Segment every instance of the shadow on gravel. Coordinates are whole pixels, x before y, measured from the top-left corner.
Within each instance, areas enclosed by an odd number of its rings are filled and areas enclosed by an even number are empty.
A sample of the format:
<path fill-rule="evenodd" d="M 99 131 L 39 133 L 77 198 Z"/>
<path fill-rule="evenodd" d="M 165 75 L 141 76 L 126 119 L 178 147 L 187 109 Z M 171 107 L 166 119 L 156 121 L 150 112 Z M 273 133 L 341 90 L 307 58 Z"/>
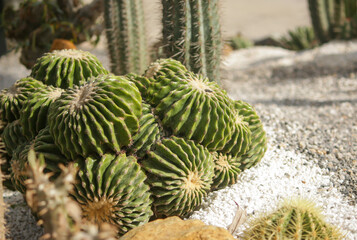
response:
<path fill-rule="evenodd" d="M 267 105 L 273 105 L 293 106 L 308 106 L 317 107 L 330 106 L 338 104 L 346 103 L 347 102 L 353 104 L 353 103 L 357 104 L 357 99 L 350 99 L 334 100 L 320 101 L 316 101 L 304 99 L 286 99 L 276 100 L 273 99 L 269 100 L 258 100 L 253 102 L 256 103 Z"/>

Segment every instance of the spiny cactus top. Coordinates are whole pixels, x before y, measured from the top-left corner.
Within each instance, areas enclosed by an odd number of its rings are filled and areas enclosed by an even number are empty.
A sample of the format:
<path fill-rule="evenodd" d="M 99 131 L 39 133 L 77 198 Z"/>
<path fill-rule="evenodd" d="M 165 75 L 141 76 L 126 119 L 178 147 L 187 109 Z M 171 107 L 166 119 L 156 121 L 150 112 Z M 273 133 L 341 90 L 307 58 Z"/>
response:
<path fill-rule="evenodd" d="M 210 189 L 213 176 L 213 162 L 212 157 L 208 150 L 201 145 L 197 144 L 190 140 L 186 140 L 182 138 L 172 137 L 163 140 L 155 144 L 149 152 L 147 158 L 142 161 L 142 166 L 148 173 L 148 182 L 151 186 L 151 190 L 154 196 L 153 206 L 155 215 L 159 217 L 175 215 L 181 216 L 185 216 L 190 213 L 201 204 L 202 200 Z"/>
<path fill-rule="evenodd" d="M 26 77 L 28 78 L 23 78 L 17 81 L 8 89 L 3 89 L 0 93 L 0 119 L 5 122 L 11 122 L 15 120 L 19 119 L 21 109 L 23 104 L 27 99 L 29 95 L 34 92 L 39 92 L 46 88 L 46 87 L 42 82 L 38 81 L 30 77 Z"/>
<path fill-rule="evenodd" d="M 147 99 L 155 108 L 155 112 L 159 117 L 163 125 L 175 135 L 181 136 L 193 140 L 207 147 L 208 149 L 213 151 L 222 149 L 227 142 L 231 139 L 233 132 L 233 126 L 235 122 L 232 104 L 226 92 L 219 87 L 215 82 L 209 82 L 207 78 L 188 72 L 184 73 L 180 69 L 171 78 L 164 75 L 157 75 L 149 86 Z"/>
<path fill-rule="evenodd" d="M 148 78 L 152 78 L 155 79 L 159 77 L 160 76 L 173 77 L 179 73 L 177 72 L 181 72 L 184 73 L 188 71 L 186 67 L 183 64 L 176 60 L 169 58 L 159 59 L 149 65 L 149 66 L 146 70 L 144 76 Z"/>
<path fill-rule="evenodd" d="M 59 98 L 51 104 L 49 112 L 49 123 L 51 135 L 54 137 L 55 142 L 60 148 L 63 154 L 74 160 L 78 156 L 88 157 L 91 154 L 97 154 L 102 155 L 109 151 L 119 153 L 123 146 L 128 146 L 132 140 L 132 135 L 136 133 L 139 127 L 139 120 L 142 111 L 141 106 L 141 97 L 136 85 L 123 77 L 119 77 L 112 75 L 98 77 L 92 81 L 87 82 L 82 86 L 76 86 L 63 92 Z"/>
<path fill-rule="evenodd" d="M 64 90 L 60 88 L 55 88 L 51 86 L 47 86 L 43 91 L 33 93 L 29 96 L 28 100 L 24 102 L 23 107 L 20 113 L 20 121 L 23 128 L 24 135 L 30 140 L 37 135 L 40 130 L 47 126 L 47 117 L 48 109 L 50 105 L 55 99 L 59 98 Z"/>
<path fill-rule="evenodd" d="M 82 85 L 92 77 L 95 77 L 101 74 L 108 74 L 108 72 L 102 65 L 97 58 L 97 57 L 88 52 L 72 49 L 67 49 L 65 50 L 57 50 L 46 54 L 42 57 L 38 59 L 31 72 L 32 77 L 46 84 L 65 89 L 77 85 Z"/>
<path fill-rule="evenodd" d="M 283 240 L 288 239 L 304 240 L 308 239 L 325 240 L 340 240 L 344 239 L 342 233 L 335 227 L 325 222 L 320 209 L 317 208 L 314 203 L 303 199 L 288 200 L 277 210 L 271 213 L 253 220 L 250 225 L 251 227 L 244 232 L 242 239 L 247 240 L 258 240 L 279 239 Z"/>
<path fill-rule="evenodd" d="M 105 154 L 99 159 L 90 157 L 85 160 L 76 161 L 79 169 L 77 178 L 78 182 L 75 186 L 73 196 L 80 204 L 83 212 L 83 217 L 89 221 L 95 223 L 101 223 L 106 222 L 114 225 L 118 227 L 119 235 L 122 235 L 131 229 L 139 225 L 147 222 L 152 215 L 150 194 L 149 190 L 149 186 L 145 184 L 146 177 L 133 156 L 127 157 L 123 154 L 117 156 L 109 154 Z"/>

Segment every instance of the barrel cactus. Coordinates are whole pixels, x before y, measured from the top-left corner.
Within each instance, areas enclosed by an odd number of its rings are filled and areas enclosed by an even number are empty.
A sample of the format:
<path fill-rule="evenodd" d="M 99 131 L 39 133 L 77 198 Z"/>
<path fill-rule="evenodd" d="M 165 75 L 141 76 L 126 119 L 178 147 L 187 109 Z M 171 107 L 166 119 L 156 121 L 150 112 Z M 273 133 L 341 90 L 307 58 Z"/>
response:
<path fill-rule="evenodd" d="M 27 177 L 26 176 L 26 168 L 28 165 L 28 155 L 31 149 L 33 149 L 37 156 L 42 155 L 46 166 L 44 170 L 45 173 L 50 173 L 50 179 L 53 180 L 61 174 L 60 164 L 65 165 L 70 161 L 63 155 L 62 155 L 59 149 L 55 144 L 53 139 L 49 132 L 49 128 L 48 126 L 38 132 L 38 134 L 30 141 L 27 141 L 19 145 L 14 151 L 11 161 L 12 180 L 17 190 L 21 192 L 25 192 L 25 186 L 24 181 Z"/>
<path fill-rule="evenodd" d="M 99 224 L 104 222 L 109 223 L 117 227 L 120 235 L 122 235 L 131 229 L 137 226 L 147 222 L 152 215 L 149 187 L 145 182 L 146 176 L 133 156 L 127 157 L 124 153 L 117 156 L 110 154 L 106 154 L 99 158 L 95 158 L 89 157 L 84 160 L 78 160 L 76 164 L 78 168 L 77 183 L 74 187 L 73 198 L 81 205 L 83 217 L 90 222 Z"/>
<path fill-rule="evenodd" d="M 41 91 L 46 87 L 43 83 L 38 81 L 35 79 L 30 77 L 26 77 L 21 79 L 17 81 L 8 89 L 3 89 L 0 93 L 0 117 L 3 122 L 11 122 L 15 120 L 19 119 L 21 110 L 23 104 L 27 99 L 29 94 L 33 92 L 37 92 Z"/>
<path fill-rule="evenodd" d="M 8 124 L 7 124 L 3 131 L 2 136 L 5 146 L 5 148 L 9 156 L 12 156 L 13 152 L 17 147 L 18 145 L 23 143 L 27 141 L 27 139 L 23 133 L 22 127 L 19 121 L 20 120 L 16 120 L 12 122 Z"/>
<path fill-rule="evenodd" d="M 280 208 L 273 212 L 257 218 L 250 223 L 250 228 L 244 231 L 242 239 L 256 240 L 277 239 L 295 239 L 299 240 L 308 239 L 319 239 L 340 240 L 344 239 L 343 235 L 339 229 L 325 222 L 320 209 L 316 207 L 314 203 L 310 201 L 302 199 L 295 199 L 293 200 L 285 201 Z"/>
<path fill-rule="evenodd" d="M 162 217 L 174 215 L 185 216 L 190 213 L 201 204 L 202 200 L 210 189 L 214 172 L 212 156 L 206 148 L 190 140 L 186 140 L 182 138 L 175 137 L 171 137 L 156 143 L 148 153 L 146 158 L 142 162 L 142 166 L 148 174 L 148 179 L 154 198 L 153 206 L 156 217 Z"/>
<path fill-rule="evenodd" d="M 47 120 L 48 110 L 51 103 L 58 98 L 59 98 L 63 90 L 59 88 L 55 88 L 51 86 L 47 86 L 43 91 L 35 92 L 30 95 L 27 101 L 24 102 L 23 107 L 20 113 L 20 121 L 23 128 L 24 135 L 30 140 L 37 135 L 39 131 L 47 126 Z"/>
<path fill-rule="evenodd" d="M 141 158 L 145 156 L 146 152 L 150 149 L 152 145 L 160 139 L 161 131 L 161 127 L 158 122 L 156 118 L 152 112 L 152 109 L 150 105 L 144 102 L 142 104 L 142 115 L 140 119 L 139 126 L 139 131 L 133 136 L 133 140 L 131 144 L 128 149 L 129 154 L 134 154 L 138 157 Z"/>
<path fill-rule="evenodd" d="M 240 161 L 241 165 L 240 167 L 242 171 L 246 169 L 250 168 L 256 165 L 264 156 L 267 149 L 267 140 L 266 133 L 264 129 L 261 121 L 254 108 L 249 104 L 243 101 L 239 100 L 234 102 L 234 106 L 239 116 L 242 116 L 244 122 L 248 123 L 249 129 L 251 132 L 251 142 L 246 153 L 240 156 Z"/>
<path fill-rule="evenodd" d="M 78 156 L 88 157 L 91 154 L 97 154 L 102 155 L 108 151 L 119 153 L 124 146 L 128 146 L 131 143 L 133 134 L 137 133 L 139 126 L 139 119 L 141 115 L 141 96 L 135 84 L 131 82 L 124 77 L 119 77 L 112 75 L 98 77 L 86 83 L 82 86 L 76 86 L 63 92 L 59 98 L 51 104 L 49 111 L 49 123 L 51 135 L 54 137 L 55 142 L 60 148 L 63 154 L 70 158 L 74 159 Z"/>
<path fill-rule="evenodd" d="M 241 172 L 240 165 L 241 165 L 240 160 L 239 158 L 233 156 L 228 154 L 224 154 L 216 152 L 213 152 L 212 155 L 214 163 L 214 176 L 212 186 L 211 188 L 214 190 L 226 187 L 235 183 L 238 181 L 238 177 Z"/>
<path fill-rule="evenodd" d="M 172 134 L 196 141 L 209 149 L 214 151 L 222 149 L 231 138 L 233 133 L 233 126 L 235 122 L 232 104 L 226 92 L 219 87 L 217 83 L 208 81 L 208 79 L 188 71 L 184 73 L 179 67 L 172 77 L 158 74 L 154 78 L 153 82 L 149 85 L 147 101 L 155 107 L 155 112 L 159 117 L 164 127 L 171 131 Z"/>
<path fill-rule="evenodd" d="M 48 85 L 52 85 L 52 86 L 66 89 L 78 85 L 82 85 L 92 77 L 95 77 L 102 74 L 108 74 L 108 72 L 101 64 L 97 57 L 88 52 L 74 49 L 68 49 L 64 50 L 56 50 L 50 53 L 48 53 L 38 59 L 31 72 L 32 77 Z"/>

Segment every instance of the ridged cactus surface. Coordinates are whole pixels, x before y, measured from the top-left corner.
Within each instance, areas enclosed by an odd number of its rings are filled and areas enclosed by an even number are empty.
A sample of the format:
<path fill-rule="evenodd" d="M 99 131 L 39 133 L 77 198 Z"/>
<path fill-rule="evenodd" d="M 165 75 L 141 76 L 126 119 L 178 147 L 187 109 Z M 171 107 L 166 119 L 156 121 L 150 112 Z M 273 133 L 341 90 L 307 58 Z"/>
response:
<path fill-rule="evenodd" d="M 158 122 L 156 118 L 152 112 L 152 107 L 143 101 L 142 106 L 142 115 L 139 122 L 139 130 L 133 137 L 133 141 L 129 147 L 128 152 L 137 156 L 141 158 L 145 156 L 146 152 L 150 150 L 151 146 L 160 139 L 161 134 L 161 127 Z"/>
<path fill-rule="evenodd" d="M 344 239 L 343 234 L 335 227 L 325 222 L 320 210 L 310 201 L 302 199 L 296 199 L 294 200 L 286 201 L 279 209 L 269 214 L 260 217 L 252 221 L 250 225 L 250 228 L 244 231 L 242 239 L 245 240 L 260 240 L 277 239 L 282 240 L 289 239 L 304 240 L 308 239 L 321 240 L 340 240 Z"/>
<path fill-rule="evenodd" d="M 22 127 L 19 121 L 20 120 L 16 120 L 12 122 L 8 124 L 7 124 L 3 131 L 2 136 L 3 141 L 5 144 L 5 148 L 9 156 L 11 156 L 18 145 L 23 143 L 27 141 L 26 137 L 23 133 Z"/>
<path fill-rule="evenodd" d="M 142 74 L 149 63 L 149 53 L 146 40 L 146 36 L 144 22 L 144 17 L 142 0 L 106 0 L 104 3 L 104 15 L 106 30 L 106 35 L 108 43 L 108 47 L 111 63 L 111 70 L 114 74 L 121 75 L 131 73 Z"/>
<path fill-rule="evenodd" d="M 26 77 L 21 79 L 17 81 L 8 89 L 3 89 L 0 93 L 0 117 L 3 122 L 7 122 L 9 123 L 15 120 L 19 119 L 21 109 L 23 104 L 31 93 L 36 92 L 42 91 L 46 86 L 41 82 L 35 79 L 30 77 Z"/>
<path fill-rule="evenodd" d="M 142 161 L 142 166 L 148 173 L 148 179 L 154 198 L 153 206 L 154 208 L 154 214 L 158 217 L 163 217 L 175 215 L 181 216 L 185 216 L 190 213 L 201 204 L 202 200 L 207 194 L 210 189 L 214 172 L 214 166 L 212 156 L 206 148 L 191 141 L 176 137 L 172 137 L 163 140 L 155 144 L 152 149 L 148 154 L 147 158 Z"/>
<path fill-rule="evenodd" d="M 150 79 L 147 78 L 143 76 L 134 73 L 130 73 L 125 75 L 125 77 L 126 77 L 136 85 L 139 90 L 141 94 L 143 99 L 145 99 L 150 82 Z"/>
<path fill-rule="evenodd" d="M 85 161 L 81 160 L 77 161 L 78 172 L 77 181 L 75 185 L 73 196 L 81 206 L 84 218 L 90 222 L 99 224 L 106 222 L 112 224 L 117 227 L 120 235 L 122 235 L 131 229 L 137 226 L 147 222 L 152 215 L 151 204 L 152 201 L 150 197 L 149 186 L 145 183 L 146 177 L 144 173 L 134 157 L 123 154 L 117 156 L 109 154 L 105 154 L 100 158 L 96 158 L 88 157 Z"/>
<path fill-rule="evenodd" d="M 170 71 L 171 76 L 164 74 L 156 74 L 153 81 L 149 87 L 147 101 L 155 107 L 155 112 L 159 117 L 164 127 L 171 131 L 172 134 L 196 141 L 206 147 L 210 150 L 214 151 L 222 149 L 231 138 L 233 133 L 233 127 L 235 121 L 232 104 L 226 92 L 217 85 L 217 83 L 208 81 L 208 79 L 188 71 L 184 73 L 179 67 L 178 70 Z"/>
<path fill-rule="evenodd" d="M 37 156 L 42 155 L 46 164 L 44 171 L 51 174 L 51 179 L 55 179 L 61 172 L 59 164 L 65 165 L 70 161 L 63 155 L 62 155 L 59 149 L 55 144 L 53 139 L 49 132 L 49 126 L 39 131 L 38 135 L 35 136 L 31 141 L 25 142 L 17 147 L 14 151 L 11 161 L 12 171 L 12 179 L 15 186 L 18 191 L 24 192 L 25 188 L 24 180 L 26 179 L 26 168 L 28 165 L 28 154 L 32 148 Z"/>
<path fill-rule="evenodd" d="M 163 45 L 166 56 L 178 60 L 184 64 L 188 70 L 201 74 L 213 81 L 219 82 L 220 76 L 220 68 L 222 44 L 221 37 L 221 32 L 219 18 L 219 0 L 208 0 L 204 1 L 198 0 L 185 1 L 179 0 L 161 0 L 163 8 L 163 16 L 162 20 L 163 28 Z"/>
<path fill-rule="evenodd" d="M 256 165 L 263 157 L 267 149 L 267 140 L 266 133 L 264 129 L 261 121 L 254 108 L 249 104 L 243 101 L 239 100 L 234 102 L 235 108 L 239 115 L 243 117 L 243 121 L 248 123 L 249 129 L 252 135 L 251 138 L 251 142 L 248 148 L 248 150 L 244 155 L 240 156 L 241 160 L 240 161 L 241 165 L 240 167 L 242 171 L 250 168 Z"/>
<path fill-rule="evenodd" d="M 64 89 L 78 85 L 82 85 L 92 77 L 95 77 L 102 74 L 108 74 L 108 72 L 102 65 L 95 55 L 88 52 L 74 49 L 68 49 L 64 50 L 56 50 L 50 53 L 45 54 L 44 56 L 38 59 L 31 72 L 31 76 L 47 85 L 51 85 L 55 87 L 59 87 Z"/>
<path fill-rule="evenodd" d="M 132 135 L 136 133 L 139 127 L 139 119 L 141 115 L 141 97 L 139 91 L 135 85 L 124 77 L 119 77 L 112 75 L 98 77 L 84 85 L 79 87 L 77 86 L 64 92 L 57 100 L 52 103 L 49 112 L 49 123 L 51 135 L 54 137 L 55 142 L 60 148 L 63 154 L 73 159 L 79 156 L 87 157 L 91 154 L 97 154 L 102 155 L 108 151 L 110 152 L 119 153 L 123 146 L 128 146 L 132 140 Z"/>
<path fill-rule="evenodd" d="M 63 89 L 59 88 L 55 88 L 51 86 L 47 86 L 43 91 L 37 91 L 33 93 L 29 96 L 28 100 L 24 102 L 23 107 L 20 113 L 20 121 L 23 128 L 23 132 L 26 137 L 30 140 L 37 135 L 39 131 L 47 126 L 47 120 L 48 110 L 51 103 L 58 98 L 59 98 L 63 91 Z"/>
<path fill-rule="evenodd" d="M 235 157 L 232 157 L 231 155 L 219 153 L 217 152 L 213 152 L 212 155 L 214 163 L 214 176 L 212 185 L 212 189 L 218 189 L 226 187 L 235 183 L 238 181 L 239 175 L 241 173 L 240 164 L 239 158 Z"/>

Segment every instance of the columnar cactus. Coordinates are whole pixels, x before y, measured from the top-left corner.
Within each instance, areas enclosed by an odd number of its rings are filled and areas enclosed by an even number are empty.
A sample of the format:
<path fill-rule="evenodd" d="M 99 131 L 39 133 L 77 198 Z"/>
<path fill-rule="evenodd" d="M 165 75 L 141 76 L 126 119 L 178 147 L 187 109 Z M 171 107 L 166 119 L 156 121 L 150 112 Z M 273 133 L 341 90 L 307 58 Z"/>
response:
<path fill-rule="evenodd" d="M 317 38 L 319 39 L 320 43 L 324 43 L 330 40 L 335 39 L 349 39 L 357 37 L 357 29 L 356 31 L 357 22 L 356 18 L 357 14 L 356 1 L 354 0 L 308 0 L 309 7 L 311 20 Z"/>
<path fill-rule="evenodd" d="M 154 198 L 153 206 L 156 217 L 162 217 L 174 215 L 185 216 L 190 213 L 201 204 L 202 200 L 210 189 L 214 173 L 212 156 L 206 148 L 193 142 L 193 141 L 175 137 L 171 137 L 154 144 L 152 150 L 148 152 L 147 158 L 142 161 L 142 166 L 148 173 L 148 179 Z"/>
<path fill-rule="evenodd" d="M 32 77 L 48 85 L 65 89 L 71 87 L 78 85 L 82 85 L 92 77 L 95 77 L 101 74 L 108 74 L 108 72 L 102 65 L 97 58 L 97 57 L 88 52 L 72 49 L 56 51 L 45 54 L 44 56 L 38 59 L 31 72 Z"/>
<path fill-rule="evenodd" d="M 106 33 L 108 44 L 108 48 L 111 61 L 111 70 L 114 74 L 121 75 L 133 72 L 138 74 L 142 74 L 149 63 L 149 53 L 145 35 L 144 16 L 143 11 L 142 0 L 104 0 L 105 13 L 104 16 L 105 19 Z"/>
<path fill-rule="evenodd" d="M 219 82 L 220 76 L 220 68 L 222 44 L 218 8 L 219 0 L 210 0 L 202 1 L 194 0 L 190 1 L 176 0 L 162 0 L 163 12 L 163 16 L 162 20 L 163 26 L 163 45 L 166 56 L 179 60 L 191 71 L 201 74 L 213 81 Z"/>
<path fill-rule="evenodd" d="M 64 92 L 58 99 L 51 104 L 49 111 L 49 121 L 50 132 L 56 143 L 64 154 L 69 158 L 74 159 L 78 156 L 88 157 L 91 154 L 97 154 L 102 155 L 107 151 L 111 151 L 118 154 L 124 146 L 128 146 L 132 140 L 132 135 L 136 133 L 139 127 L 139 119 L 141 115 L 141 97 L 139 91 L 135 85 L 124 77 L 119 77 L 111 75 L 96 78 L 81 87 L 77 86 Z"/>
<path fill-rule="evenodd" d="M 19 80 L 14 83 L 9 89 L 3 89 L 0 93 L 0 118 L 3 122 L 7 122 L 9 123 L 15 120 L 19 119 L 21 109 L 23 104 L 27 99 L 29 94 L 36 91 L 42 91 L 46 86 L 41 82 L 31 77 L 27 77 Z"/>
<path fill-rule="evenodd" d="M 319 239 L 340 240 L 344 239 L 340 230 L 330 224 L 326 223 L 321 213 L 321 210 L 316 207 L 315 204 L 307 200 L 299 199 L 287 201 L 277 210 L 269 214 L 259 217 L 251 222 L 250 228 L 244 231 L 242 239 L 256 240 L 279 239 L 294 239 L 298 240 L 309 239 Z"/>
<path fill-rule="evenodd" d="M 90 222 L 98 224 L 103 223 L 109 223 L 117 227 L 120 235 L 122 235 L 133 228 L 148 221 L 152 214 L 149 187 L 145 182 L 146 176 L 133 156 L 127 157 L 124 153 L 117 156 L 109 154 L 105 154 L 100 159 L 89 157 L 84 160 L 77 160 L 78 171 L 77 182 L 74 187 L 73 197 L 81 206 L 84 218 Z"/>

